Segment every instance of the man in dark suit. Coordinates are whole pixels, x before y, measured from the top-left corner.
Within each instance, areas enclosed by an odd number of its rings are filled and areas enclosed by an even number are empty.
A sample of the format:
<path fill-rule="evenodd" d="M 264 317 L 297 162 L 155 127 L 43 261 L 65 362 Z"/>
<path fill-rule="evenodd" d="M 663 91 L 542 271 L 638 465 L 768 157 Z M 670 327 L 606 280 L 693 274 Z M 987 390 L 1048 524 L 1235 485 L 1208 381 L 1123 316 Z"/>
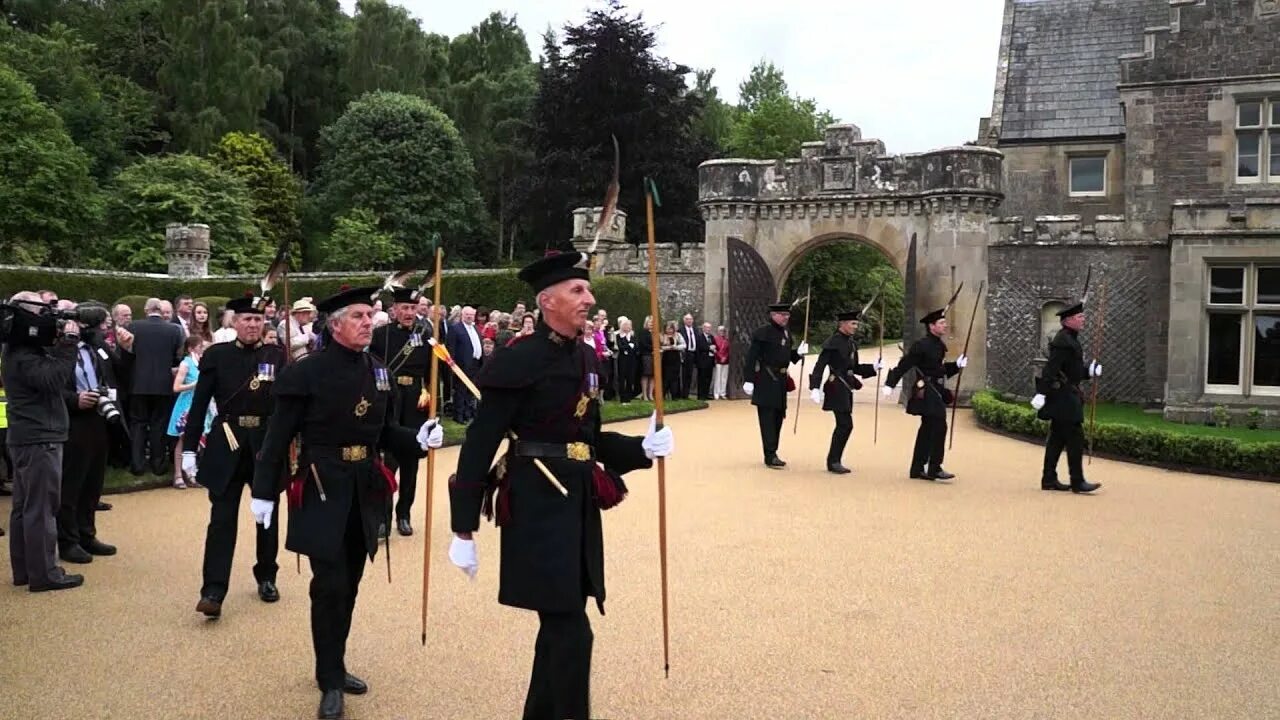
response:
<path fill-rule="evenodd" d="M 148 449 L 153 474 L 162 475 L 167 472 L 166 432 L 173 398 L 173 369 L 181 358 L 184 341 L 181 327 L 163 319 L 161 312 L 162 301 L 151 297 L 145 304 L 146 319 L 130 323 L 129 329 L 134 337 L 131 353 L 133 357 L 133 372 L 129 407 L 132 448 L 131 459 L 131 473 L 141 476 L 145 470 Z"/>
<path fill-rule="evenodd" d="M 446 346 L 458 365 L 470 378 L 479 370 L 482 353 L 481 338 L 475 324 L 476 310 L 468 305 L 462 309 L 460 321 L 450 326 Z M 476 408 L 476 399 L 465 386 L 455 382 L 453 391 L 454 405 L 454 420 L 460 423 L 468 423 L 474 417 Z"/>
<path fill-rule="evenodd" d="M 693 387 L 694 377 L 694 370 L 699 361 L 699 347 L 700 333 L 694 325 L 694 319 L 690 313 L 683 316 L 683 325 L 678 331 L 683 338 L 685 342 L 681 367 L 681 376 L 677 398 L 684 399 L 688 398 Z"/>
<path fill-rule="evenodd" d="M 704 322 L 700 331 L 696 337 L 696 358 L 698 394 L 698 400 L 711 400 L 711 383 L 715 365 L 716 347 L 711 323 Z"/>

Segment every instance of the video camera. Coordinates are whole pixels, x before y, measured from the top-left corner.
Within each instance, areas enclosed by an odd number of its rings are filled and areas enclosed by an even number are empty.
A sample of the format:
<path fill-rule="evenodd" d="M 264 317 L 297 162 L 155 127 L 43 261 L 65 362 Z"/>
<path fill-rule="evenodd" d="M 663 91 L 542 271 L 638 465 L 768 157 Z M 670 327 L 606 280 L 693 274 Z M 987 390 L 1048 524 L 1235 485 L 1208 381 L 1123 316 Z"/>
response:
<path fill-rule="evenodd" d="M 0 343 L 22 344 L 40 347 L 52 346 L 62 334 L 64 324 L 69 320 L 89 328 L 97 328 L 108 318 L 108 311 L 103 305 L 87 304 L 73 310 L 59 310 L 51 304 L 28 301 L 18 301 L 14 303 L 0 303 Z M 79 340 L 78 333 L 64 333 L 72 339 Z"/>

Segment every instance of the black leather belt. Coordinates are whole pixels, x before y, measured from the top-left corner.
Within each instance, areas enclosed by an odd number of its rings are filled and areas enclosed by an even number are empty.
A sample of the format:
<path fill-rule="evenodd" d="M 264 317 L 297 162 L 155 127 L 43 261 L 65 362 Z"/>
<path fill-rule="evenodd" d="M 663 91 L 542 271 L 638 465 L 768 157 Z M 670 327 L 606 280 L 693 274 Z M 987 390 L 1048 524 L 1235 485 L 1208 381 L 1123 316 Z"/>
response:
<path fill-rule="evenodd" d="M 547 443 L 520 441 L 515 443 L 514 452 L 519 457 L 542 458 L 565 458 L 573 460 L 587 462 L 595 459 L 595 448 L 583 442 L 565 443 Z"/>

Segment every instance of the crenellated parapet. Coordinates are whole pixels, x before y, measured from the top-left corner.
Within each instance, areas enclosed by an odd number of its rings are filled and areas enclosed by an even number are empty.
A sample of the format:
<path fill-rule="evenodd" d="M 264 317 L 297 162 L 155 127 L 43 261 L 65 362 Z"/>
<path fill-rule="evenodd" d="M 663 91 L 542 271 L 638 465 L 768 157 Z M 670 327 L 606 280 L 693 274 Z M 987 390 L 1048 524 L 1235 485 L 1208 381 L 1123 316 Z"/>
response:
<path fill-rule="evenodd" d="M 1027 219 L 1019 216 L 992 218 L 989 222 L 989 245 L 994 246 L 1040 246 L 1139 245 L 1168 244 L 1163 241 L 1155 242 L 1145 239 L 1134 240 L 1129 232 L 1129 223 L 1124 215 L 1097 215 L 1092 222 L 1085 222 L 1080 215 L 1045 215 Z"/>

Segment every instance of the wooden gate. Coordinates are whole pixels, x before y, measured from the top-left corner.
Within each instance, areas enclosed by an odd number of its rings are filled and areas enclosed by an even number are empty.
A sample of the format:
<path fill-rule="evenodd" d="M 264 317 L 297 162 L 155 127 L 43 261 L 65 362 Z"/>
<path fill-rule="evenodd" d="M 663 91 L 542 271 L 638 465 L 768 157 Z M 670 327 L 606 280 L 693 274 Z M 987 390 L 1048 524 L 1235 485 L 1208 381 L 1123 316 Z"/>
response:
<path fill-rule="evenodd" d="M 752 332 L 769 322 L 768 305 L 777 302 L 777 290 L 768 265 L 756 250 L 740 239 L 730 237 L 727 241 L 728 314 L 726 323 L 731 339 L 731 350 L 728 394 L 730 398 L 738 399 L 747 397 L 742 391 L 743 378 L 742 369 L 750 344 Z"/>

